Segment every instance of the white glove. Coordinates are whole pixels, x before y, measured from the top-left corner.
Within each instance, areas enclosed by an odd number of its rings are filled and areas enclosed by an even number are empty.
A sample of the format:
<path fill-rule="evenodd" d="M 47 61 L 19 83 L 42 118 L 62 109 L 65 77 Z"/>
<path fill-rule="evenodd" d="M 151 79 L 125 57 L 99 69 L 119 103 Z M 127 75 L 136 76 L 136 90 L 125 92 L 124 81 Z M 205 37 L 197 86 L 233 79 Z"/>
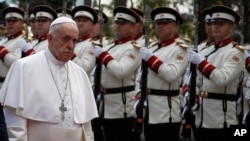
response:
<path fill-rule="evenodd" d="M 247 80 L 246 83 L 246 85 L 249 89 L 250 87 L 250 80 Z"/>
<path fill-rule="evenodd" d="M 31 49 L 32 49 L 32 47 L 30 43 L 27 43 L 23 38 L 20 43 L 20 46 L 23 52 L 25 52 L 25 53 Z"/>
<path fill-rule="evenodd" d="M 201 63 L 201 62 L 205 60 L 200 54 L 192 50 L 191 49 L 188 55 L 189 62 L 190 62 L 197 65 Z"/>
<path fill-rule="evenodd" d="M 95 46 L 94 49 L 94 53 L 96 57 L 99 57 L 104 51 L 105 53 L 105 50 L 99 46 Z"/>
<path fill-rule="evenodd" d="M 246 60 L 250 55 L 246 49 L 244 52 L 244 56 Z"/>
<path fill-rule="evenodd" d="M 140 54 L 141 58 L 145 61 L 148 61 L 153 55 L 153 54 L 150 50 L 145 47 L 142 47 L 140 50 Z"/>

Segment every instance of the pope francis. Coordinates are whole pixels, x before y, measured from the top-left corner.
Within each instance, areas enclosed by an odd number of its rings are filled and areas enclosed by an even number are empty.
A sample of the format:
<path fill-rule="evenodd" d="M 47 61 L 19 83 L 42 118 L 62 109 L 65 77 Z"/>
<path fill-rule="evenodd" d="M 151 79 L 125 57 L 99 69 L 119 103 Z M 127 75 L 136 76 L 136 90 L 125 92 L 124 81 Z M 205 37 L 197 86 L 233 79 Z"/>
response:
<path fill-rule="evenodd" d="M 78 35 L 78 30 L 76 24 L 72 19 L 65 17 L 60 17 L 53 21 L 50 27 L 48 37 L 48 48 L 43 51 L 16 61 L 12 66 L 0 91 L 0 101 L 4 108 L 4 112 L 9 138 L 12 141 L 93 141 L 93 134 L 91 124 L 91 120 L 98 116 L 97 110 L 90 82 L 86 73 L 82 68 L 71 61 L 72 56 Z"/>

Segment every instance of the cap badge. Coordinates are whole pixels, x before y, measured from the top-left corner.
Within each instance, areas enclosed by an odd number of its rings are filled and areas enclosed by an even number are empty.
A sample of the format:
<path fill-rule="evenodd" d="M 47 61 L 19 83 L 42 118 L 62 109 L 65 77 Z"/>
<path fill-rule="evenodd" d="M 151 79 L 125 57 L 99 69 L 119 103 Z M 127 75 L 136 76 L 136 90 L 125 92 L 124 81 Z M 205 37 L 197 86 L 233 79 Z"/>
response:
<path fill-rule="evenodd" d="M 43 16 L 43 13 L 41 12 L 40 11 L 39 16 Z"/>
<path fill-rule="evenodd" d="M 15 15 L 12 13 L 10 13 L 10 17 L 13 17 Z"/>
<path fill-rule="evenodd" d="M 118 17 L 123 17 L 121 13 L 119 13 Z"/>
<path fill-rule="evenodd" d="M 220 17 L 220 14 L 218 13 L 215 15 L 218 17 Z"/>
<path fill-rule="evenodd" d="M 160 17 L 163 18 L 164 16 L 163 12 L 161 15 L 160 13 Z"/>

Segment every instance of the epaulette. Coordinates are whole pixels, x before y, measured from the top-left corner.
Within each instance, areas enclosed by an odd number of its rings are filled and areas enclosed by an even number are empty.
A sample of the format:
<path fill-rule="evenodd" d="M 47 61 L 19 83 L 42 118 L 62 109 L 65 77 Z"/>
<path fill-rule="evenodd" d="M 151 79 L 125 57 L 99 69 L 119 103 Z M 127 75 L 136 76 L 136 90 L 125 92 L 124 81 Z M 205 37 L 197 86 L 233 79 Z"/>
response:
<path fill-rule="evenodd" d="M 98 41 L 100 40 L 92 40 L 92 44 L 95 46 L 102 46 L 100 42 Z"/>
<path fill-rule="evenodd" d="M 189 44 L 190 42 L 191 44 L 191 40 L 189 38 L 181 37 L 179 38 Z"/>
<path fill-rule="evenodd" d="M 190 47 L 182 42 L 177 42 L 177 45 L 185 49 L 188 49 Z"/>
<path fill-rule="evenodd" d="M 235 47 L 244 52 L 246 49 L 246 47 L 242 45 L 238 44 L 240 43 L 234 42 L 233 43 L 233 47 Z"/>
<path fill-rule="evenodd" d="M 135 48 L 140 49 L 141 47 L 141 45 L 137 43 L 137 42 L 133 40 L 131 43 Z"/>

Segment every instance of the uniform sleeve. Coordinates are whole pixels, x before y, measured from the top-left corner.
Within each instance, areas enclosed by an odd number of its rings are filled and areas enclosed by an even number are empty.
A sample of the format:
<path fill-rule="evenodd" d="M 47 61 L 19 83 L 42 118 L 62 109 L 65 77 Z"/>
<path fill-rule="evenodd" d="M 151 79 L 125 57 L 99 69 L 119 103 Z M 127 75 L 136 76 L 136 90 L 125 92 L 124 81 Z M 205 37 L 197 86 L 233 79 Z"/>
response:
<path fill-rule="evenodd" d="M 8 107 L 4 107 L 5 118 L 6 120 L 7 129 L 10 141 L 28 141 L 27 136 L 27 123 L 26 119 L 17 115 L 16 114 L 16 109 Z"/>
<path fill-rule="evenodd" d="M 20 59 L 20 57 L 18 57 L 14 55 L 13 55 L 10 53 L 6 54 L 6 56 L 4 57 L 4 61 L 6 65 L 10 67 L 17 59 Z"/>
<path fill-rule="evenodd" d="M 115 77 L 120 78 L 125 78 L 133 72 L 135 72 L 138 68 L 140 64 L 140 62 L 139 51 L 133 50 L 128 50 L 128 51 L 124 53 L 124 54 L 120 60 L 113 59 L 107 64 L 107 68 L 109 72 L 113 74 Z"/>
<path fill-rule="evenodd" d="M 79 53 L 81 52 L 77 53 L 76 52 L 77 56 L 73 59 L 73 63 L 74 62 L 83 68 L 87 73 L 91 72 L 95 65 L 95 58 L 94 54 L 93 49 L 92 47 L 87 47 L 89 48 L 84 51 L 85 52 Z"/>
<path fill-rule="evenodd" d="M 237 74 L 239 74 L 239 72 L 243 71 L 244 61 L 244 54 L 239 52 L 235 53 L 233 53 L 228 57 L 227 61 L 224 62 L 223 66 L 219 68 L 215 68 L 211 73 L 209 76 L 209 79 L 219 85 L 226 85 L 234 79 L 236 78 Z M 203 70 L 205 70 L 204 68 Z"/>
<path fill-rule="evenodd" d="M 168 82 L 172 82 L 179 78 L 183 76 L 186 71 L 187 65 L 188 67 L 187 55 L 187 51 L 182 51 L 184 52 L 179 52 L 175 54 L 175 56 L 170 59 L 172 60 L 166 60 L 159 68 L 158 73 L 159 77 L 160 77 L 168 81 Z"/>

